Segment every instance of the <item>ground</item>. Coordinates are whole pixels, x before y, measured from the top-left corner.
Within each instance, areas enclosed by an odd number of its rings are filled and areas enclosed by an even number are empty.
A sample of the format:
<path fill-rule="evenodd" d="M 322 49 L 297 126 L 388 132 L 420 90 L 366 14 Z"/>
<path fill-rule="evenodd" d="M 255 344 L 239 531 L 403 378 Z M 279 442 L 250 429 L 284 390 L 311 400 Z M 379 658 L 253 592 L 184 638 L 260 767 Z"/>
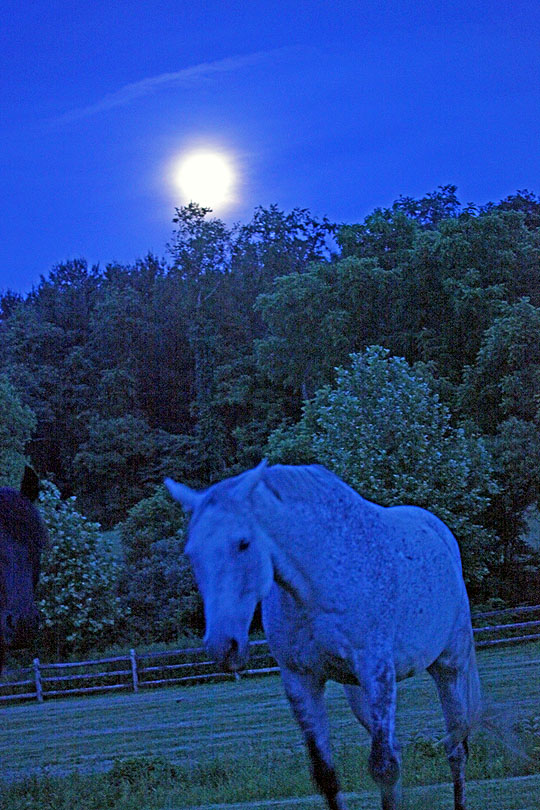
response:
<path fill-rule="evenodd" d="M 307 810 L 324 806 L 313 796 L 302 739 L 289 713 L 278 676 L 227 683 L 58 700 L 0 707 L 4 715 L 0 733 L 4 810 L 71 806 L 75 793 L 79 810 L 113 808 L 117 810 L 183 810 L 191 808 Z M 481 730 L 473 741 L 469 772 L 471 810 L 536 810 L 540 804 L 540 644 L 531 643 L 523 646 L 484 649 L 479 652 L 479 668 L 488 706 L 489 732 Z M 423 676 L 404 681 L 399 687 L 398 734 L 404 746 L 404 786 L 405 808 L 452 808 L 448 770 L 439 741 L 443 734 L 441 712 L 431 680 Z M 340 687 L 329 684 L 327 698 L 337 762 L 351 810 L 379 808 L 377 791 L 367 775 L 368 738 L 349 710 Z"/>

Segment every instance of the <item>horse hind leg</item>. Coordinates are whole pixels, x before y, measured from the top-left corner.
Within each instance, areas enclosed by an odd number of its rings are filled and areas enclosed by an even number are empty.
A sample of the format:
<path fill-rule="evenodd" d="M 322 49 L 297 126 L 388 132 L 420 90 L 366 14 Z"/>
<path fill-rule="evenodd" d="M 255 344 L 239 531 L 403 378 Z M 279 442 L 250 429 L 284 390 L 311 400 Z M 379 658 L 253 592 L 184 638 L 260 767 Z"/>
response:
<path fill-rule="evenodd" d="M 330 750 L 330 737 L 327 717 L 324 701 L 324 685 L 314 681 L 310 678 L 297 675 L 282 668 L 282 678 L 286 694 L 295 717 L 303 733 L 309 755 L 312 777 L 318 790 L 326 800 L 329 810 L 347 810 L 334 767 Z"/>
<path fill-rule="evenodd" d="M 479 709 L 480 693 L 479 682 L 474 650 L 471 646 L 470 654 L 459 663 L 455 658 L 453 661 L 443 656 L 431 665 L 428 669 L 437 687 L 447 730 L 445 741 L 445 747 L 454 785 L 454 810 L 466 810 L 465 768 L 468 757 L 468 736 Z"/>

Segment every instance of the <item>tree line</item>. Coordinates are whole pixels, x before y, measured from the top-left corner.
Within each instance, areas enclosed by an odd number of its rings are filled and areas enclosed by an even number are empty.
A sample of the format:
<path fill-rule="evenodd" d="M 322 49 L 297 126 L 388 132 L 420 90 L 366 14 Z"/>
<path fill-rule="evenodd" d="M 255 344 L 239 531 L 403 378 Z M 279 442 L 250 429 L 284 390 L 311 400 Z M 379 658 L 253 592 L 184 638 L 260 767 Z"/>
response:
<path fill-rule="evenodd" d="M 181 556 L 183 515 L 165 496 L 160 483 L 166 474 L 198 487 L 242 471 L 266 456 L 273 462 L 323 462 L 369 498 L 386 505 L 406 501 L 430 508 L 450 525 L 461 544 L 469 587 L 475 601 L 527 599 L 540 586 L 538 556 L 523 540 L 527 510 L 539 502 L 540 487 L 540 198 L 525 190 L 481 207 L 459 203 L 455 186 L 444 186 L 420 199 L 401 197 L 390 208 L 377 208 L 359 224 L 337 225 L 301 209 L 257 208 L 249 223 L 231 228 L 194 203 L 177 210 L 165 260 L 150 255 L 130 266 L 89 267 L 82 258 L 58 265 L 26 296 L 8 290 L 0 297 L 0 483 L 15 485 L 26 457 L 47 481 L 42 497 L 54 540 L 42 588 L 51 644 L 75 647 L 125 634 L 138 641 L 169 640 L 201 628 L 202 615 L 189 570 Z M 92 579 L 88 571 L 101 572 L 94 599 L 106 606 L 99 617 L 89 609 L 68 643 L 58 621 L 83 600 L 60 581 Z M 68 573 L 72 560 L 86 555 L 92 562 L 86 573 Z"/>

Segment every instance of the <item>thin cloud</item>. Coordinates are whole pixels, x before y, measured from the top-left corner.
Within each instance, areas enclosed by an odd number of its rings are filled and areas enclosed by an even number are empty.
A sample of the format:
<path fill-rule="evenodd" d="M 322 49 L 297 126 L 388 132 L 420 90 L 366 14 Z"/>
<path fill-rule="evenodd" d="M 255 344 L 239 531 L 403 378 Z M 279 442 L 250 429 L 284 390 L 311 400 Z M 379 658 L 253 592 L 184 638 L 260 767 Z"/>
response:
<path fill-rule="evenodd" d="M 190 87 L 205 79 L 217 74 L 234 72 L 243 68 L 257 64 L 268 58 L 277 56 L 291 50 L 291 48 L 283 48 L 270 51 L 263 51 L 243 56 L 233 57 L 203 63 L 175 72 L 170 72 L 146 78 L 136 82 L 128 84 L 116 91 L 106 95 L 93 104 L 71 110 L 54 119 L 51 123 L 56 124 L 65 124 L 87 118 L 99 113 L 119 107 L 123 107 L 138 99 L 149 95 L 162 88 L 178 86 Z"/>

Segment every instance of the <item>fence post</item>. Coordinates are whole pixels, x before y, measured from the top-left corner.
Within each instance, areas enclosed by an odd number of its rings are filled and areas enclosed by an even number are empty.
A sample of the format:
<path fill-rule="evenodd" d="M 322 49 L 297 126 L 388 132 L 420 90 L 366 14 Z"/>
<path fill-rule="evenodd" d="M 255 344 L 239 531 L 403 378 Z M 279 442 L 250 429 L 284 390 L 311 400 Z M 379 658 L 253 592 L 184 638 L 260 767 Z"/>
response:
<path fill-rule="evenodd" d="M 41 676 L 40 667 L 40 662 L 38 657 L 33 660 L 34 675 L 36 690 L 36 697 L 38 702 L 41 703 L 43 702 L 43 696 Z"/>
<path fill-rule="evenodd" d="M 130 649 L 130 656 L 132 676 L 133 691 L 138 693 L 138 679 L 137 662 L 136 653 L 134 649 Z"/>

